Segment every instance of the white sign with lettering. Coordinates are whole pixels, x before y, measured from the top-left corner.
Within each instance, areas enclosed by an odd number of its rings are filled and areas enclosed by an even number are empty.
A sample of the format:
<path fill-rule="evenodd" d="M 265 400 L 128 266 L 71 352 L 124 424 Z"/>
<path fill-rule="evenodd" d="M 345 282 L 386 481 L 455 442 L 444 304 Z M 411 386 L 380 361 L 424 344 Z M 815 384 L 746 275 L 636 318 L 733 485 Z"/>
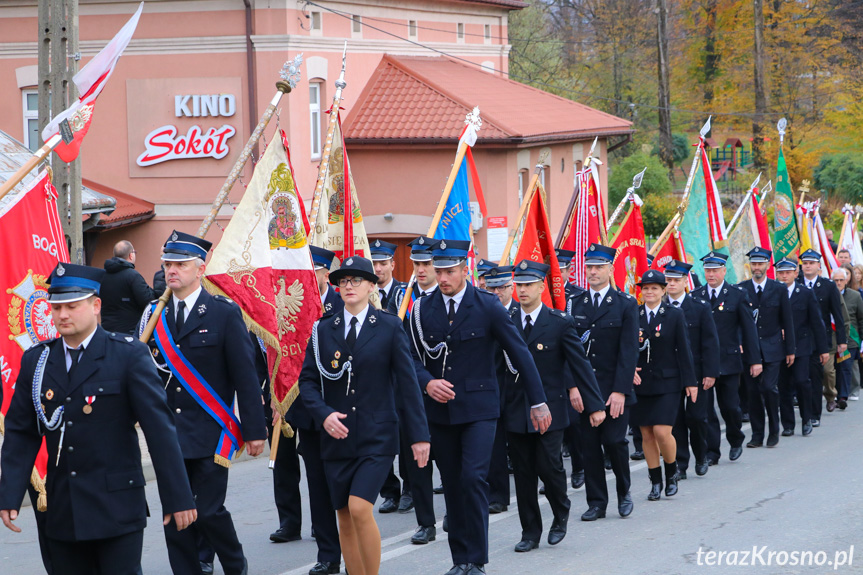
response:
<path fill-rule="evenodd" d="M 226 156 L 229 151 L 227 140 L 236 134 L 236 128 L 226 124 L 218 128 L 213 127 L 204 132 L 200 126 L 192 126 L 185 135 L 178 135 L 177 128 L 172 125 L 165 125 L 150 132 L 145 138 L 146 151 L 137 158 L 137 164 L 143 167 L 150 166 L 171 160 L 180 159 L 209 158 L 220 159 Z"/>

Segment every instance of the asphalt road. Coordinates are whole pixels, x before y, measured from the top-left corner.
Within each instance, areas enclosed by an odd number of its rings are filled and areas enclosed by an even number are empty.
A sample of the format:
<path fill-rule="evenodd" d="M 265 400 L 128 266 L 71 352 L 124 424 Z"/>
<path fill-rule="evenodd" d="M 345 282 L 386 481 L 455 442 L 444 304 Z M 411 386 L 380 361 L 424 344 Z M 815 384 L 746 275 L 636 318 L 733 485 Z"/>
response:
<path fill-rule="evenodd" d="M 863 440 L 863 404 L 851 403 L 847 412 L 825 413 L 821 425 L 810 437 L 797 436 L 781 439 L 778 448 L 746 449 L 738 462 L 727 461 L 727 445 L 723 445 L 723 460 L 703 477 L 695 476 L 692 467 L 677 496 L 648 503 L 649 482 L 644 462 L 632 462 L 634 513 L 627 520 L 617 516 L 613 494 L 607 519 L 585 524 L 577 519 L 586 508 L 583 489 L 571 491 L 572 515 L 566 540 L 554 548 L 542 541 L 539 549 L 523 555 L 512 552 L 521 535 L 514 497 L 508 512 L 491 516 L 489 574 L 611 574 L 768 573 L 773 574 L 858 572 L 863 564 L 863 509 L 857 500 L 863 472 L 860 444 Z M 231 472 L 227 507 L 231 511 L 250 564 L 251 575 L 303 575 L 313 565 L 317 549 L 310 535 L 308 508 L 304 508 L 303 541 L 273 545 L 267 537 L 277 526 L 270 473 L 265 458 L 235 464 Z M 448 545 L 438 523 L 438 541 L 426 546 L 412 546 L 408 540 L 416 527 L 414 515 L 376 515 L 383 537 L 382 575 L 442 575 L 451 565 Z M 0 574 L 42 573 L 32 512 L 25 507 L 18 522 L 25 532 L 18 534 L 0 530 Z M 145 533 L 143 568 L 145 574 L 170 574 L 161 525 L 157 485 L 151 481 L 146 489 L 153 516 Z M 551 521 L 548 504 L 541 498 L 546 530 Z M 443 514 L 443 496 L 434 496 L 439 520 Z"/>

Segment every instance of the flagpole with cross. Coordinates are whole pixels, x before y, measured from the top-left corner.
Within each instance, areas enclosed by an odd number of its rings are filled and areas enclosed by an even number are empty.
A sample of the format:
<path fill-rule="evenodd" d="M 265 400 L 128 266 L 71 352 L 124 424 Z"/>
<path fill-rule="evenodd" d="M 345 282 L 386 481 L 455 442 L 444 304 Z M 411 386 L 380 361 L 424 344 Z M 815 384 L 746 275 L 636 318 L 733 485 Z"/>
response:
<path fill-rule="evenodd" d="M 475 144 L 478 131 L 482 125 L 479 107 L 474 107 L 472 111 L 466 115 L 465 124 L 465 129 L 460 139 L 455 159 L 428 231 L 427 236 L 434 237 L 446 206 L 450 194 L 455 183 L 456 178 L 468 149 Z M 404 319 L 409 306 L 416 277 L 415 273 L 412 273 L 405 292 L 398 314 L 400 319 Z"/>

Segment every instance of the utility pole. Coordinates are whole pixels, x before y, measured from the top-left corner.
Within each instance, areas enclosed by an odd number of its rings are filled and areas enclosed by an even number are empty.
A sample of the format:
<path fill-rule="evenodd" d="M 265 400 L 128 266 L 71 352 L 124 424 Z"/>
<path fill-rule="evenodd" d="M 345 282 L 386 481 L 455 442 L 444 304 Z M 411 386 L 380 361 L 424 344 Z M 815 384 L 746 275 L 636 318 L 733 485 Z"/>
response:
<path fill-rule="evenodd" d="M 657 17 L 658 84 L 659 146 L 659 157 L 668 170 L 669 176 L 673 180 L 673 148 L 671 128 L 670 95 L 670 85 L 668 63 L 667 0 L 657 0 L 657 6 L 655 10 Z"/>
<path fill-rule="evenodd" d="M 72 77 L 77 73 L 80 56 L 78 36 L 78 0 L 40 0 L 38 11 L 39 33 L 38 64 L 39 87 L 38 94 L 40 132 L 49 122 L 53 116 L 68 108 L 78 96 Z M 79 159 L 67 164 L 52 154 L 53 183 L 58 192 L 59 206 L 64 232 L 71 244 L 69 251 L 71 262 L 84 264 L 82 220 L 81 168 Z"/>
<path fill-rule="evenodd" d="M 753 119 L 752 129 L 753 137 L 752 149 L 754 166 L 756 170 L 766 170 L 763 141 L 763 122 L 767 109 L 764 72 L 764 23 L 763 0 L 753 0 L 754 10 L 755 35 L 754 48 L 754 72 L 755 106 L 756 114 Z"/>

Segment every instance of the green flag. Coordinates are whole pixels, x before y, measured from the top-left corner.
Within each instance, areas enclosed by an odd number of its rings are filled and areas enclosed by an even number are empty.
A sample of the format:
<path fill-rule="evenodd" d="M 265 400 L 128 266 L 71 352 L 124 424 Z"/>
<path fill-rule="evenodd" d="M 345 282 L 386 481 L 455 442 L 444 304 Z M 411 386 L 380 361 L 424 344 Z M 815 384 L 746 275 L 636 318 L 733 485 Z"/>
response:
<path fill-rule="evenodd" d="M 706 187 L 702 170 L 696 167 L 691 184 L 688 199 L 688 205 L 683 216 L 683 220 L 678 229 L 682 236 L 688 262 L 693 264 L 692 272 L 696 273 L 704 280 L 703 266 L 700 258 L 707 254 L 711 249 L 711 240 L 707 209 L 707 196 Z M 696 153 L 694 162 L 700 162 L 700 154 Z"/>
<path fill-rule="evenodd" d="M 796 221 L 794 196 L 782 148 L 780 145 L 777 166 L 777 179 L 775 188 L 774 211 L 774 239 L 773 244 L 774 262 L 786 257 L 796 255 L 799 243 Z"/>

